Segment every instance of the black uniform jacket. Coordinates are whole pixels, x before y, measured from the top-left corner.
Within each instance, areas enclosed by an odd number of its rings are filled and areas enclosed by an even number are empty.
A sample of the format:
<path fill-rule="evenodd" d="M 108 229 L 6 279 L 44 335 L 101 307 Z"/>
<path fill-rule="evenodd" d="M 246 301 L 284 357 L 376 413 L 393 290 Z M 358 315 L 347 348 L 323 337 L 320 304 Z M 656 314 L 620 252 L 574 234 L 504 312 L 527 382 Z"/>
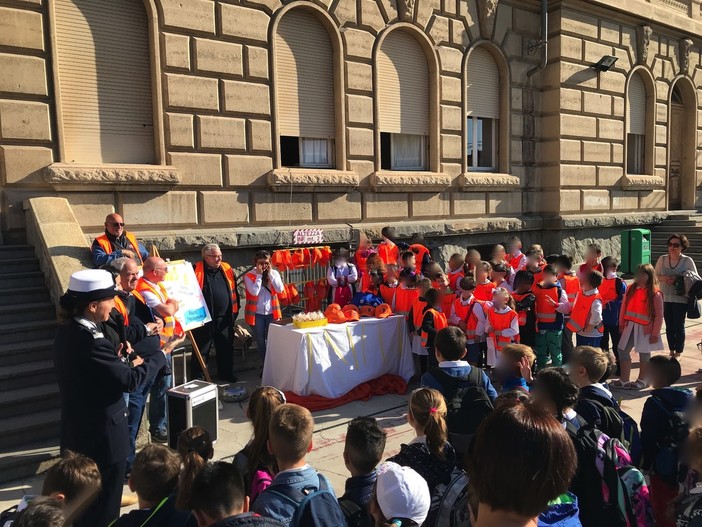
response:
<path fill-rule="evenodd" d="M 129 438 L 127 422 L 127 410 L 122 393 L 133 391 L 145 378 L 153 376 L 166 362 L 165 355 L 159 352 L 150 357 L 140 366 L 133 368 L 119 358 L 113 345 L 103 334 L 100 329 L 89 329 L 75 320 L 59 326 L 54 345 L 54 358 L 61 398 L 61 450 L 69 449 L 90 457 L 101 467 L 117 463 L 126 459 L 129 452 Z"/>

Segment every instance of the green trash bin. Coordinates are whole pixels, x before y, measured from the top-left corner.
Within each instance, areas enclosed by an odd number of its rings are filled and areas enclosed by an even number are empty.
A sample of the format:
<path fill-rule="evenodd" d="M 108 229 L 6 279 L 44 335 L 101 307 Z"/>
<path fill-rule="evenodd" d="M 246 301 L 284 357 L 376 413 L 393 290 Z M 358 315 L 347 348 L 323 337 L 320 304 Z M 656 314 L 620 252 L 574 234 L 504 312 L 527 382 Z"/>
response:
<path fill-rule="evenodd" d="M 651 231 L 647 229 L 631 229 L 621 232 L 621 263 L 620 268 L 621 272 L 630 274 L 635 272 L 636 268 L 641 264 L 651 263 Z"/>

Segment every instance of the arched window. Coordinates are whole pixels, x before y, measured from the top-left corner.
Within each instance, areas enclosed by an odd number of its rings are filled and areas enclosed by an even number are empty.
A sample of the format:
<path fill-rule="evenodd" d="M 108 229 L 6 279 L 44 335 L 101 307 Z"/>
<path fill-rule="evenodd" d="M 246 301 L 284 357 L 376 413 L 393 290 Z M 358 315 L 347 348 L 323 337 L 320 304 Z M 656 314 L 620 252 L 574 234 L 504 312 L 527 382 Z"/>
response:
<path fill-rule="evenodd" d="M 312 14 L 302 9 L 295 8 L 284 14 L 277 27 L 276 40 L 276 54 L 278 113 L 281 166 L 286 167 L 310 167 L 331 168 L 335 167 L 335 106 L 333 50 L 329 35 L 320 21 Z"/>
<path fill-rule="evenodd" d="M 381 170 L 427 170 L 429 162 L 428 156 L 430 120 L 429 114 L 430 109 L 429 69 L 425 54 L 417 40 L 404 30 L 393 30 L 383 41 L 377 56 L 378 80 L 378 106 L 380 141 Z"/>
<path fill-rule="evenodd" d="M 646 88 L 644 80 L 639 72 L 634 72 L 630 78 L 627 93 L 627 103 L 628 107 L 627 116 L 627 174 L 644 174 L 646 170 L 646 160 L 647 96 Z"/>
<path fill-rule="evenodd" d="M 150 164 L 155 162 L 154 130 L 148 21 L 143 0 L 54 0 L 58 89 L 63 162 L 96 163 Z"/>
<path fill-rule="evenodd" d="M 500 76 L 498 67 L 491 53 L 483 47 L 478 47 L 469 54 L 467 67 L 467 170 L 472 171 L 494 171 L 498 169 L 498 160 L 500 104 Z"/>

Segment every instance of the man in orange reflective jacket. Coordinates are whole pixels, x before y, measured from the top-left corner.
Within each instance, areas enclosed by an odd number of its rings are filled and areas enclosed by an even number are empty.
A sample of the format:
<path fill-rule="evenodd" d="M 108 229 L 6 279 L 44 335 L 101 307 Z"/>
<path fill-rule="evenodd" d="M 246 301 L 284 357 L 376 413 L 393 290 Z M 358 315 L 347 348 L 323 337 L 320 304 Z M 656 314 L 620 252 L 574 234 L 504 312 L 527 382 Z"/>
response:
<path fill-rule="evenodd" d="M 113 213 L 108 215 L 105 219 L 105 232 L 94 240 L 91 247 L 91 251 L 93 262 L 97 267 L 110 263 L 117 258 L 126 257 L 133 259 L 141 266 L 150 254 L 131 232 L 126 231 L 124 219 L 118 213 Z"/>

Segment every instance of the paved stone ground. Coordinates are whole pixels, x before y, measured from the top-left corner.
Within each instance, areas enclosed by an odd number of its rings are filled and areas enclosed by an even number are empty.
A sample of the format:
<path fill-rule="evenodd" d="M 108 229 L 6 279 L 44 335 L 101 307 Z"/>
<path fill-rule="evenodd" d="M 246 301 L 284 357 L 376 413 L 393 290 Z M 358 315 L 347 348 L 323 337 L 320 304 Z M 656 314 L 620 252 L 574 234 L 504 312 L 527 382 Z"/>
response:
<path fill-rule="evenodd" d="M 386 458 L 398 452 L 401 444 L 410 440 L 414 435 L 405 419 L 407 396 L 389 395 L 374 398 L 364 402 L 354 402 L 338 408 L 315 413 L 316 429 L 314 437 L 314 448 L 308 459 L 311 464 L 329 477 L 337 493 L 342 493 L 345 480 L 348 476 L 342 458 L 346 427 L 349 421 L 359 415 L 376 417 L 388 433 Z M 250 436 L 251 428 L 245 416 L 245 404 L 225 403 L 224 410 L 220 412 L 220 436 L 215 448 L 215 459 L 231 457 L 245 445 Z M 679 385 L 693 389 L 700 384 L 700 376 L 695 373 L 702 365 L 702 357 L 695 345 L 702 340 L 702 321 L 687 321 L 687 346 L 681 361 L 684 372 Z M 15 503 L 25 494 L 37 493 L 40 489 L 42 478 L 36 477 L 27 480 L 9 484 L 0 489 L 0 511 Z M 638 392 L 616 390 L 617 397 L 621 399 L 623 409 L 638 421 L 649 390 Z M 251 371 L 243 375 L 250 393 L 258 384 L 259 380 L 257 372 Z M 131 494 L 125 485 L 125 495 Z"/>

